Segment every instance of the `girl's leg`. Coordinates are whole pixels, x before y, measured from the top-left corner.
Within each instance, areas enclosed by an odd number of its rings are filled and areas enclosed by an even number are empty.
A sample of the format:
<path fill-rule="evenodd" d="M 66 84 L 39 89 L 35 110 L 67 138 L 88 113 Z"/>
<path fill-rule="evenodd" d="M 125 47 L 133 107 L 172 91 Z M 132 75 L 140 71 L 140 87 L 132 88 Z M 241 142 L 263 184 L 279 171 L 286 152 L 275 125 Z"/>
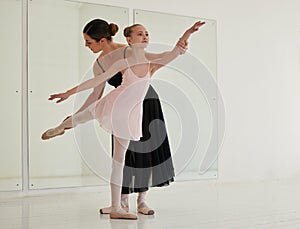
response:
<path fill-rule="evenodd" d="M 128 212 L 129 210 L 128 199 L 128 195 L 130 194 L 123 194 L 122 191 L 123 193 L 123 188 L 122 186 L 121 198 L 121 206 L 124 210 Z M 109 214 L 111 211 L 111 206 L 102 208 L 99 210 L 100 214 Z M 114 149 L 114 138 L 112 134 L 112 152 Z M 125 156 L 126 158 L 126 154 L 125 152 Z M 113 156 L 113 151 L 112 154 Z M 124 169 L 123 172 L 124 174 Z M 124 179 L 124 176 L 123 177 Z"/>
<path fill-rule="evenodd" d="M 129 210 L 128 198 L 129 194 L 121 194 L 121 206 L 127 213 Z M 102 208 L 99 210 L 100 214 L 109 214 L 111 211 L 111 207 L 104 207 L 106 208 Z"/>
<path fill-rule="evenodd" d="M 129 140 L 122 139 L 115 137 L 114 138 L 114 148 L 112 164 L 112 170 L 110 183 L 111 187 L 111 201 L 112 199 L 110 218 L 119 219 L 137 219 L 137 215 L 131 214 L 122 209 L 121 204 L 121 192 L 123 176 L 123 171 L 125 160 L 125 155 L 127 148 L 129 144 Z"/>
<path fill-rule="evenodd" d="M 154 210 L 148 207 L 146 203 L 146 197 L 147 191 L 143 192 L 139 192 L 137 201 L 138 211 L 140 213 L 146 215 L 152 215 L 154 214 Z"/>
<path fill-rule="evenodd" d="M 94 119 L 94 117 L 92 113 L 91 113 L 89 109 L 87 109 L 83 111 L 75 114 L 67 118 L 58 126 L 54 128 L 48 130 L 43 133 L 41 138 L 44 140 L 45 140 L 64 134 L 66 128 L 67 129 L 73 128 L 79 124 L 81 124 L 89 121 L 93 119 Z"/>

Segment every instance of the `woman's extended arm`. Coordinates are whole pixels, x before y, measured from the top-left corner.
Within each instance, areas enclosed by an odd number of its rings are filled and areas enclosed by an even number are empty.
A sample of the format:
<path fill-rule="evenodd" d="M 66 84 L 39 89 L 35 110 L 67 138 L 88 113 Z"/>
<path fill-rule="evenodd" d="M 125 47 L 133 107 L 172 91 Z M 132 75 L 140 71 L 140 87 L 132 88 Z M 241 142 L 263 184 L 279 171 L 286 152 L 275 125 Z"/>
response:
<path fill-rule="evenodd" d="M 105 86 L 106 86 L 106 82 L 104 82 L 92 89 L 92 91 L 82 105 L 75 113 L 75 114 L 80 112 L 84 110 L 88 107 L 93 103 L 101 98 L 103 94 Z M 103 69 L 101 69 L 97 63 L 99 61 L 100 57 L 96 60 L 93 66 L 93 76 L 96 77 L 97 77 L 97 75 L 104 72 Z"/>
<path fill-rule="evenodd" d="M 123 45 L 119 44 L 119 48 L 104 54 L 103 51 L 97 61 L 101 62 L 105 67 L 105 68 L 109 68 L 110 65 L 115 61 L 121 59 L 124 55 L 124 48 L 128 45 L 122 44 Z M 83 104 L 75 113 L 79 113 L 85 109 L 94 102 L 102 97 L 106 83 L 107 82 L 104 82 L 99 85 L 93 89 L 93 90 Z M 95 61 L 93 68 L 94 77 L 95 77 L 100 73 L 95 73 L 100 71 L 100 69 L 102 73 L 105 70 L 97 64 Z M 97 71 L 95 70 L 96 67 Z"/>
<path fill-rule="evenodd" d="M 102 83 L 93 89 L 93 90 L 89 95 L 83 104 L 75 113 L 78 113 L 84 110 L 90 105 L 94 102 L 98 100 L 102 97 L 104 90 L 106 82 L 104 82 Z"/>
<path fill-rule="evenodd" d="M 113 76 L 118 72 L 124 70 L 126 67 L 124 60 L 125 59 L 120 59 L 111 65 L 109 69 L 105 72 L 99 75 L 98 75 L 91 79 L 85 81 L 77 86 L 74 87 L 66 92 L 50 95 L 50 96 L 49 100 L 58 99 L 60 99 L 56 102 L 59 103 L 65 100 L 72 95 L 81 91 L 88 90 L 86 89 L 94 88 L 101 84 Z"/>

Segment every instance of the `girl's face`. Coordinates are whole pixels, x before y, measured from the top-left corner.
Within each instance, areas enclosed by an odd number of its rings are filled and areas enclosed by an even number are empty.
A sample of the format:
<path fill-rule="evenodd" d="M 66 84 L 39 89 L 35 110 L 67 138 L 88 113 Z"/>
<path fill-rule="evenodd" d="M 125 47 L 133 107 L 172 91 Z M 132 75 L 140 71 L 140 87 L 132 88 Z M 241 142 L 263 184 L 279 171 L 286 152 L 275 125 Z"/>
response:
<path fill-rule="evenodd" d="M 98 42 L 90 37 L 90 36 L 84 33 L 83 35 L 85 42 L 85 46 L 89 48 L 93 53 L 97 53 L 103 50 L 103 39 L 102 39 Z"/>
<path fill-rule="evenodd" d="M 136 44 L 141 43 L 147 45 L 149 42 L 149 34 L 145 27 L 141 26 L 136 26 L 132 28 L 132 31 L 130 37 L 127 37 L 127 40 L 128 44 Z"/>

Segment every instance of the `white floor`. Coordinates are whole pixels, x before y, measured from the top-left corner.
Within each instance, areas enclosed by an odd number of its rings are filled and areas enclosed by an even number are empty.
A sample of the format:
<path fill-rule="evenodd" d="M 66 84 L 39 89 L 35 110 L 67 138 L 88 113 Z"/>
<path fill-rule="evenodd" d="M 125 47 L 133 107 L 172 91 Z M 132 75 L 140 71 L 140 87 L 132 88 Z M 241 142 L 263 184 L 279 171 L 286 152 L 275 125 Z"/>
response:
<path fill-rule="evenodd" d="M 8 197 L 0 196 L 0 229 L 7 229 L 113 229 L 166 229 L 187 228 L 206 229 L 215 228 L 238 229 L 242 228 L 261 229 L 271 229 L 282 228 L 293 229 L 300 228 L 300 180 L 281 181 L 240 184 L 218 184 L 206 181 L 177 182 L 166 188 L 156 188 L 151 190 L 148 196 L 148 202 L 156 211 L 155 216 L 148 216 L 138 215 L 138 221 L 110 220 L 108 216 L 102 216 L 98 214 L 98 209 L 109 204 L 110 197 L 108 188 L 101 191 L 90 190 L 65 192 L 53 194 L 41 194 L 22 197 Z M 130 200 L 131 211 L 135 213 L 135 202 L 136 196 L 132 195 Z"/>

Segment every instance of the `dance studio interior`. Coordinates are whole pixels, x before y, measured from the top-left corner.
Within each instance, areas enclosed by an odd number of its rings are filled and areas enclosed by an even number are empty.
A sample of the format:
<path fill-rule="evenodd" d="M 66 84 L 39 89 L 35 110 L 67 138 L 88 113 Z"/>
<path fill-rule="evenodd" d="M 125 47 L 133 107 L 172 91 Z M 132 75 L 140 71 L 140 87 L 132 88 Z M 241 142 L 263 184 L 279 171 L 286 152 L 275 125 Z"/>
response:
<path fill-rule="evenodd" d="M 0 0 L 1 48 L 0 56 L 1 88 L 1 108 L 0 181 L 0 229 L 7 229 L 217 229 L 300 229 L 300 118 L 300 2 L 296 0 L 276 1 L 248 1 L 228 0 L 220 1 L 198 0 L 172 1 L 70 0 Z M 160 97 L 166 131 L 163 135 L 168 137 L 171 155 L 167 160 L 174 171 L 174 180 L 163 186 L 158 185 L 166 179 L 154 173 L 166 166 L 164 162 L 153 165 L 146 200 L 153 213 L 145 214 L 140 212 L 137 200 L 139 194 L 135 192 L 128 194 L 129 211 L 138 217 L 133 220 L 112 218 L 111 214 L 102 214 L 100 209 L 111 206 L 110 178 L 112 171 L 112 135 L 108 133 L 94 120 L 65 131 L 63 135 L 45 141 L 40 137 L 44 131 L 56 125 L 77 111 L 88 98 L 92 90 L 83 91 L 60 103 L 48 99 L 51 94 L 63 92 L 76 85 L 95 76 L 93 69 L 99 54 L 90 51 L 82 34 L 84 26 L 93 19 L 100 19 L 118 25 L 119 30 L 113 37 L 113 42 L 128 45 L 122 31 L 125 27 L 135 24 L 143 25 L 149 34 L 149 43 L 146 48 L 146 52 L 158 54 L 172 50 L 185 31 L 198 21 L 205 22 L 188 40 L 185 52 L 152 75 L 150 83 Z M 103 96 L 115 89 L 106 84 Z"/>

